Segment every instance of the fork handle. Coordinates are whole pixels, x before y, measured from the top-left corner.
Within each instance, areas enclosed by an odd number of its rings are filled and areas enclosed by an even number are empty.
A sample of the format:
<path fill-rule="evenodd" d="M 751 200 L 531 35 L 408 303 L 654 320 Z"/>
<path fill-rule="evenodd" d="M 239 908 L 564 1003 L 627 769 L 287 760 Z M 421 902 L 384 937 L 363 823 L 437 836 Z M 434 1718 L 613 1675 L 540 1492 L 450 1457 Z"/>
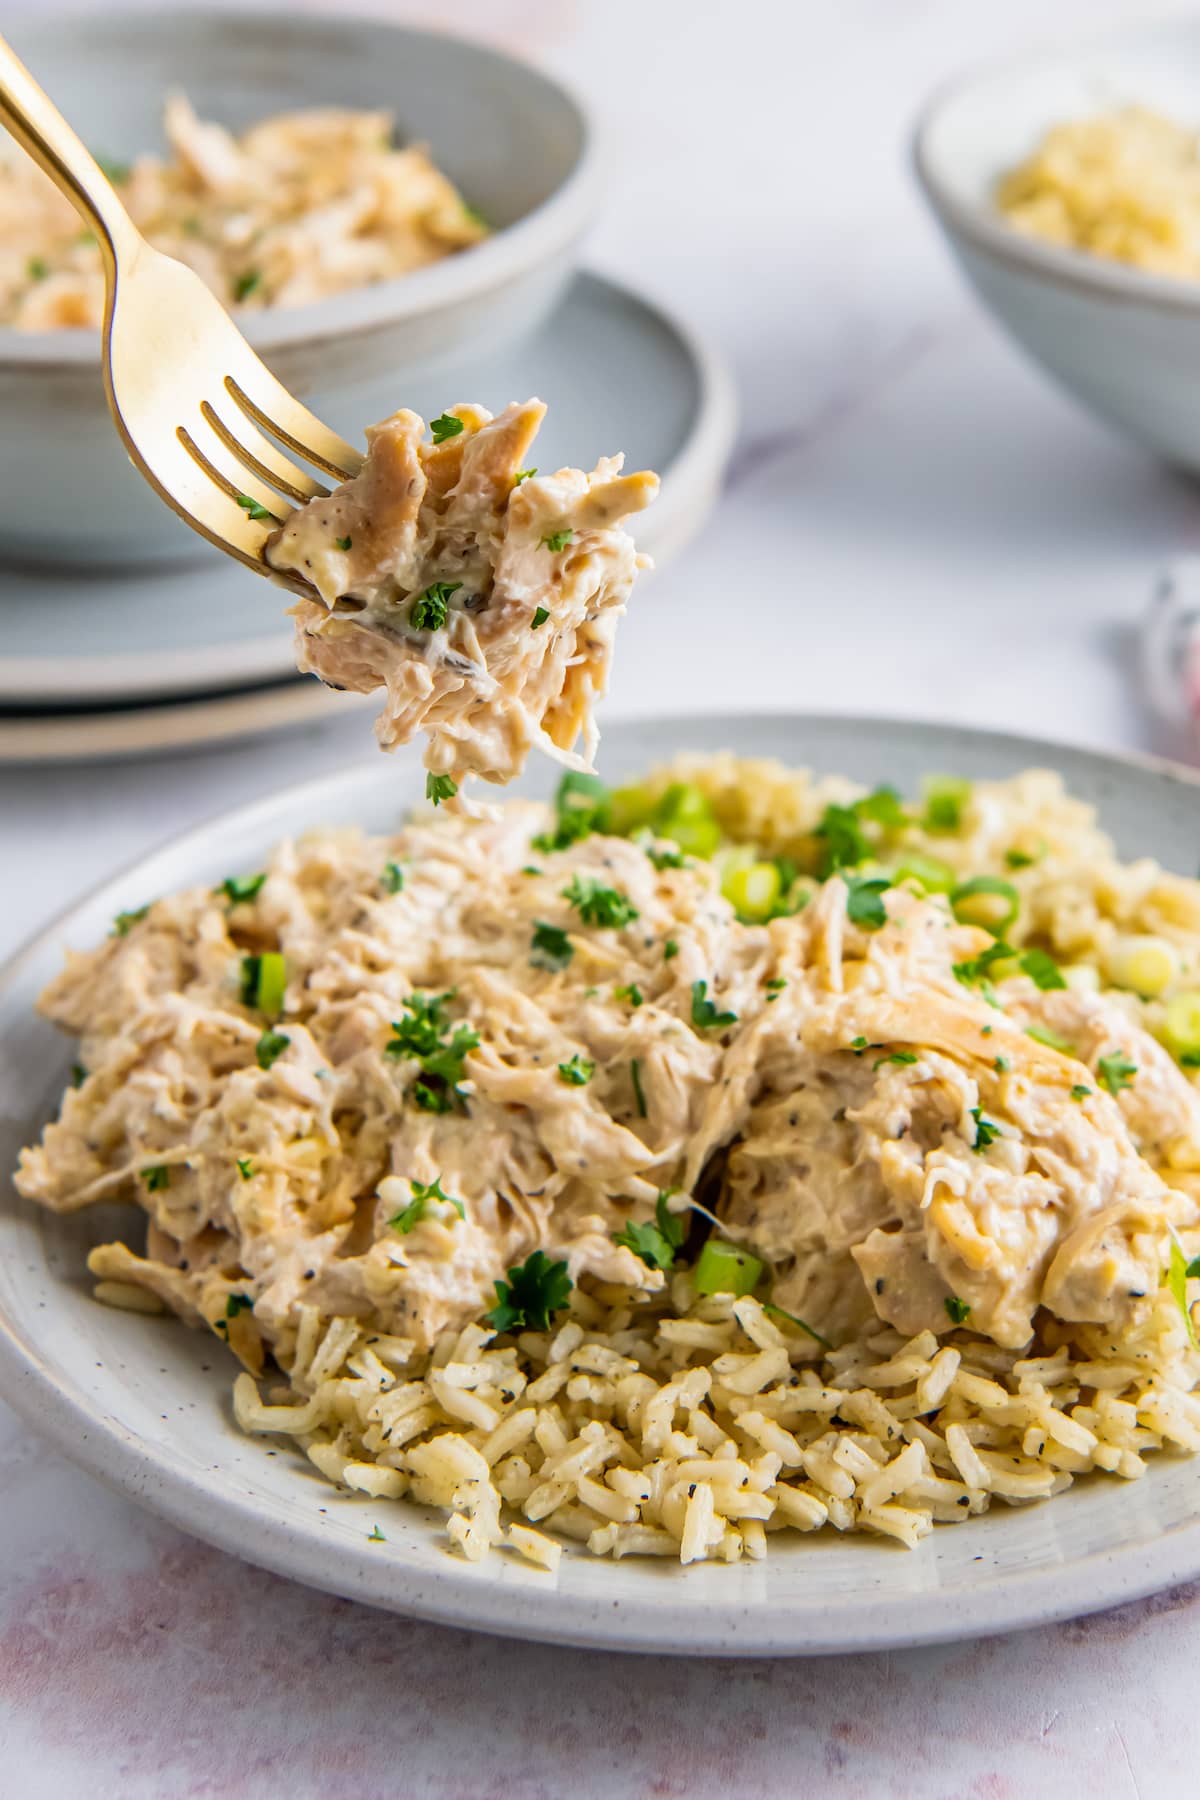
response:
<path fill-rule="evenodd" d="M 129 244 L 139 236 L 136 226 L 92 155 L 4 39 L 0 35 L 0 122 L 36 161 L 97 234 L 110 274 L 118 247 Z"/>

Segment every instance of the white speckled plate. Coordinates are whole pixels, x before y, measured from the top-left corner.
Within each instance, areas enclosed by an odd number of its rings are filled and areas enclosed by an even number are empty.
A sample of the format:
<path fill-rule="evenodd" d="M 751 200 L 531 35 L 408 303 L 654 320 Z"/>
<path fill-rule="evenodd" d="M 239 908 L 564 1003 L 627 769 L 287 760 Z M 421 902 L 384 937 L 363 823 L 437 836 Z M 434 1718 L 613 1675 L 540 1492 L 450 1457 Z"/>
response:
<path fill-rule="evenodd" d="M 1200 1575 L 1200 1460 L 1161 1455 L 1137 1484 L 1093 1477 L 1052 1501 L 936 1529 L 915 1553 L 869 1538 L 776 1539 L 765 1563 L 690 1567 L 631 1559 L 615 1564 L 571 1551 L 553 1577 L 499 1553 L 475 1567 L 448 1553 L 440 1520 L 406 1505 L 339 1496 L 291 1453 L 239 1435 L 229 1416 L 232 1363 L 215 1343 L 171 1321 L 110 1312 L 89 1299 L 85 1251 L 115 1229 L 113 1216 L 49 1217 L 10 1193 L 0 1200 L 0 1375 L 7 1400 L 67 1454 L 126 1494 L 221 1548 L 305 1582 L 406 1614 L 517 1636 L 628 1650 L 727 1655 L 859 1650 L 965 1637 L 1097 1610 Z M 1031 765 L 1058 767 L 1076 793 L 1096 804 L 1125 856 L 1152 855 L 1181 871 L 1195 868 L 1200 841 L 1200 780 L 1167 765 L 1071 750 L 1028 739 L 920 724 L 832 718 L 759 717 L 623 724 L 606 737 L 601 768 L 622 779 L 678 748 L 733 749 L 913 787 L 923 771 L 1001 776 Z M 114 915 L 170 888 L 254 866 L 272 840 L 325 820 L 387 828 L 419 791 L 416 757 L 367 765 L 246 807 L 175 841 L 76 905 L 14 959 L 0 977 L 0 1155 L 6 1167 L 51 1111 L 73 1055 L 70 1046 L 32 1014 L 37 991 L 59 969 L 63 945 L 96 942 Z M 547 792 L 555 772 L 542 764 L 524 789 Z M 387 1542 L 367 1541 L 378 1519 Z"/>
<path fill-rule="evenodd" d="M 593 274 L 578 275 L 561 306 L 531 339 L 492 356 L 454 363 L 405 386 L 393 399 L 431 416 L 456 395 L 496 409 L 536 392 L 551 409 L 536 446 L 543 467 L 590 466 L 600 456 L 624 449 L 628 468 L 654 467 L 664 477 L 659 498 L 638 523 L 637 542 L 662 565 L 699 528 L 713 503 L 732 443 L 735 417 L 732 385 L 718 356 L 676 319 L 630 290 Z M 0 567 L 0 724 L 0 758 L 18 754 L 5 748 L 5 737 L 38 755 L 33 706 L 97 706 L 178 699 L 279 681 L 295 674 L 288 595 L 213 550 L 204 560 L 172 571 L 159 569 L 82 576 L 78 571 Z M 104 753 L 123 723 L 100 716 L 70 722 L 83 750 Z M 352 437 L 353 422 L 337 422 Z"/>

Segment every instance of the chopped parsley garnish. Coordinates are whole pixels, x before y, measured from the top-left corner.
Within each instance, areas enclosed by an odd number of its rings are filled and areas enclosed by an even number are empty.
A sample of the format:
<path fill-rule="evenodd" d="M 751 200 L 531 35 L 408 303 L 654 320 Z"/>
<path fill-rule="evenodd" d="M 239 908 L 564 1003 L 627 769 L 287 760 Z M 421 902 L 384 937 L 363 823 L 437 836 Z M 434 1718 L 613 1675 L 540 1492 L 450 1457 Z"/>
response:
<path fill-rule="evenodd" d="M 1083 1084 L 1075 1084 L 1070 1091 L 1070 1098 L 1075 1101 L 1080 1102 L 1091 1095 L 1094 1090 Z"/>
<path fill-rule="evenodd" d="M 536 466 L 530 468 L 517 471 L 514 477 L 513 487 L 518 486 L 525 481 L 537 475 L 538 471 Z"/>
<path fill-rule="evenodd" d="M 258 895 L 267 878 L 266 873 L 262 872 L 251 876 L 237 876 L 226 878 L 216 891 L 224 893 L 231 904 L 239 904 L 251 901 Z"/>
<path fill-rule="evenodd" d="M 675 845 L 669 844 L 657 845 L 651 840 L 640 844 L 656 870 L 684 868 L 686 861 L 684 854 Z"/>
<path fill-rule="evenodd" d="M 404 872 L 401 866 L 394 861 L 389 861 L 384 866 L 380 879 L 381 885 L 386 893 L 393 895 L 402 891 L 404 887 Z"/>
<path fill-rule="evenodd" d="M 545 536 L 541 540 L 542 545 L 553 553 L 557 553 L 563 550 L 573 539 L 573 531 L 568 528 L 559 530 Z"/>
<path fill-rule="evenodd" d="M 706 980 L 701 979 L 692 983 L 692 996 L 691 1015 L 693 1025 L 699 1029 L 722 1029 L 736 1022 L 739 1015 L 732 1011 L 720 1011 L 712 1000 L 707 997 L 708 985 Z"/>
<path fill-rule="evenodd" d="M 900 1050 L 888 1054 L 876 1060 L 873 1066 L 876 1071 L 885 1064 L 911 1065 L 917 1063 L 918 1057 L 916 1053 L 910 1050 Z"/>
<path fill-rule="evenodd" d="M 642 1007 L 645 998 L 636 984 L 614 987 L 614 998 L 625 1000 L 635 1009 Z"/>
<path fill-rule="evenodd" d="M 141 1169 L 140 1174 L 148 1191 L 153 1193 L 164 1190 L 170 1185 L 170 1167 L 166 1165 L 154 1165 Z"/>
<path fill-rule="evenodd" d="M 851 922 L 867 930 L 877 930 L 887 923 L 887 914 L 883 896 L 891 884 L 887 877 L 858 878 L 850 877 L 847 881 L 847 916 Z"/>
<path fill-rule="evenodd" d="M 259 288 L 262 282 L 262 275 L 260 271 L 252 270 L 243 273 L 236 278 L 234 285 L 234 300 L 239 302 L 247 298 Z"/>
<path fill-rule="evenodd" d="M 1008 944 L 998 939 L 976 957 L 953 965 L 953 973 L 960 983 L 969 986 L 982 986 L 989 980 L 996 964 L 1013 959 L 1017 954 Z"/>
<path fill-rule="evenodd" d="M 430 422 L 430 431 L 435 446 L 461 434 L 464 429 L 463 420 L 444 413 Z"/>
<path fill-rule="evenodd" d="M 426 1217 L 426 1209 L 430 1202 L 448 1204 L 456 1210 L 460 1219 L 465 1220 L 465 1206 L 461 1199 L 447 1194 L 442 1190 L 439 1176 L 430 1184 L 423 1184 L 410 1178 L 409 1183 L 412 1197 L 408 1206 L 388 1220 L 388 1227 L 406 1235 Z"/>
<path fill-rule="evenodd" d="M 227 1296 L 225 1310 L 225 1318 L 230 1319 L 236 1318 L 241 1312 L 253 1310 L 254 1300 L 252 1296 L 244 1293 L 232 1293 Z"/>
<path fill-rule="evenodd" d="M 788 982 L 783 978 L 771 978 L 766 981 L 764 985 L 767 992 L 772 993 L 779 992 L 786 988 Z"/>
<path fill-rule="evenodd" d="M 851 806 L 830 804 L 825 809 L 813 835 L 820 841 L 821 846 L 816 873 L 823 879 L 843 868 L 854 866 L 863 861 L 871 854 L 872 846 L 862 830 L 858 812 Z"/>
<path fill-rule="evenodd" d="M 1132 1080 L 1138 1074 L 1138 1066 L 1129 1060 L 1118 1050 L 1098 1059 L 1097 1072 L 1099 1081 L 1114 1097 L 1132 1084 Z"/>
<path fill-rule="evenodd" d="M 995 1140 L 1001 1136 L 1000 1128 L 997 1124 L 984 1116 L 980 1108 L 971 1108 L 971 1116 L 975 1123 L 975 1135 L 973 1147 L 976 1153 L 980 1153 Z"/>
<path fill-rule="evenodd" d="M 367 1541 L 376 1542 L 384 1542 L 388 1541 L 376 1523 L 371 1533 L 367 1534 Z"/>
<path fill-rule="evenodd" d="M 353 540 L 351 536 L 345 536 L 335 539 L 335 546 L 339 551 L 348 552 L 352 547 Z"/>
<path fill-rule="evenodd" d="M 567 930 L 543 921 L 536 921 L 532 932 L 529 960 L 532 966 L 554 972 L 565 968 L 572 959 L 574 952 Z"/>
<path fill-rule="evenodd" d="M 898 792 L 889 786 L 881 786 L 854 803 L 854 809 L 860 817 L 874 822 L 891 831 L 902 829 L 909 819 Z"/>
<path fill-rule="evenodd" d="M 29 259 L 26 266 L 28 276 L 31 280 L 38 281 L 45 279 L 49 273 L 49 264 L 45 259 L 39 256 L 34 256 Z"/>
<path fill-rule="evenodd" d="M 70 1073 L 71 1087 L 78 1089 L 87 1078 L 88 1071 L 80 1062 L 72 1063 Z"/>
<path fill-rule="evenodd" d="M 1194 1349 L 1200 1349 L 1200 1343 L 1197 1339 L 1187 1298 L 1186 1283 L 1189 1276 L 1196 1272 L 1196 1264 L 1189 1265 L 1178 1240 L 1172 1236 L 1168 1267 L 1164 1274 L 1165 1281 L 1182 1315 L 1190 1342 Z"/>
<path fill-rule="evenodd" d="M 420 1072 L 411 1089 L 411 1097 L 420 1110 L 440 1114 L 449 1113 L 463 1098 L 459 1086 L 465 1076 L 465 1056 L 479 1045 L 479 1035 L 465 1023 L 452 1027 L 443 1012 L 444 1004 L 455 997 L 452 990 L 440 995 L 411 994 L 403 1003 L 406 1017 L 392 1024 L 393 1037 L 384 1047 L 384 1055 L 414 1059 L 420 1064 Z"/>
<path fill-rule="evenodd" d="M 555 798 L 556 824 L 553 832 L 535 836 L 532 841 L 532 848 L 544 852 L 562 850 L 585 837 L 608 829 L 610 798 L 608 790 L 597 777 L 581 772 L 570 771 L 561 778 Z"/>
<path fill-rule="evenodd" d="M 578 911 L 585 924 L 605 928 L 621 928 L 639 917 L 638 910 L 624 893 L 590 876 L 576 873 L 561 895 Z"/>
<path fill-rule="evenodd" d="M 414 629 L 436 631 L 445 627 L 448 619 L 449 601 L 452 595 L 461 589 L 462 582 L 433 582 L 414 598 L 409 615 L 410 622 Z"/>
<path fill-rule="evenodd" d="M 426 799 L 436 807 L 444 801 L 453 797 L 458 793 L 458 783 L 448 775 L 429 772 L 426 781 Z"/>
<path fill-rule="evenodd" d="M 1066 1055 L 1075 1056 L 1076 1048 L 1068 1039 L 1048 1028 L 1037 1025 L 1026 1027 L 1026 1035 L 1035 1041 Z"/>
<path fill-rule="evenodd" d="M 595 1063 L 582 1057 L 578 1053 L 574 1053 L 569 1060 L 557 1065 L 559 1078 L 567 1085 L 576 1086 L 584 1086 L 589 1082 L 595 1071 Z"/>
<path fill-rule="evenodd" d="M 686 1214 L 672 1214 L 667 1207 L 668 1193 L 664 1191 L 657 1196 L 654 1222 L 628 1222 L 620 1232 L 612 1234 L 615 1245 L 628 1248 L 650 1268 L 669 1273 L 686 1236 L 688 1223 Z"/>
<path fill-rule="evenodd" d="M 118 913 L 113 922 L 110 935 L 120 937 L 127 935 L 134 925 L 145 919 L 150 909 L 149 904 L 137 909 Z"/>
<path fill-rule="evenodd" d="M 998 1073 L 1008 1073 L 1011 1069 L 1011 1062 L 1009 1058 L 999 1054 L 995 1059 L 994 1064 L 995 1071 Z"/>
<path fill-rule="evenodd" d="M 763 1311 L 770 1315 L 781 1317 L 796 1326 L 826 1349 L 833 1349 L 830 1341 L 808 1324 L 801 1318 L 771 1301 L 763 1302 Z"/>
<path fill-rule="evenodd" d="M 247 1158 L 236 1158 L 236 1165 L 241 1179 L 244 1181 L 251 1179 L 255 1173 L 251 1159 Z"/>
<path fill-rule="evenodd" d="M 663 952 L 663 958 L 665 962 L 671 960 L 679 953 L 679 946 L 677 941 L 671 937 L 664 941 Z"/>
<path fill-rule="evenodd" d="M 270 520 L 274 521 L 274 516 L 270 510 L 251 496 L 244 494 L 235 495 L 237 505 L 246 511 L 250 519 L 255 521 Z"/>
<path fill-rule="evenodd" d="M 495 1284 L 497 1304 L 485 1317 L 485 1322 L 498 1332 L 505 1332 L 521 1327 L 538 1330 L 548 1329 L 551 1316 L 565 1306 L 573 1286 L 566 1261 L 550 1261 L 542 1250 L 538 1249 L 531 1254 L 525 1263 L 508 1268 L 506 1282 L 497 1280 Z"/>
<path fill-rule="evenodd" d="M 1020 962 L 1022 971 L 1029 976 L 1041 991 L 1066 990 L 1067 984 L 1056 961 L 1047 951 L 1035 947 L 1021 953 Z"/>
<path fill-rule="evenodd" d="M 638 1116 L 645 1119 L 648 1115 L 648 1111 L 641 1079 L 640 1060 L 632 1059 L 630 1065 L 631 1082 L 634 1094 Z"/>
<path fill-rule="evenodd" d="M 947 1296 L 944 1302 L 946 1312 L 953 1323 L 957 1325 L 963 1324 L 969 1316 L 972 1309 L 970 1304 L 957 1296 Z"/>
<path fill-rule="evenodd" d="M 548 609 L 539 605 L 534 612 L 531 623 L 531 630 L 537 630 L 547 621 L 550 615 Z"/>
<path fill-rule="evenodd" d="M 1027 868 L 1035 865 L 1045 853 L 1044 846 L 1037 856 L 1013 846 L 1005 852 L 1005 860 L 1006 866 L 1015 871 Z"/>
<path fill-rule="evenodd" d="M 281 1032 L 267 1030 L 260 1036 L 255 1049 L 256 1060 L 260 1069 L 268 1070 L 290 1044 L 290 1038 Z"/>

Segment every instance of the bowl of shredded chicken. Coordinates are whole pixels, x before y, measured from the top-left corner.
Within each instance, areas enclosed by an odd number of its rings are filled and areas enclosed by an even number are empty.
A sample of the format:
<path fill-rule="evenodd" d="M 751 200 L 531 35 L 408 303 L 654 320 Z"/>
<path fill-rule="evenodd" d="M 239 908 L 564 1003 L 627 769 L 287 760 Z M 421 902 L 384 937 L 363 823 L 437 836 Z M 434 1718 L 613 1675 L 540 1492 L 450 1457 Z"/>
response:
<path fill-rule="evenodd" d="M 485 817 L 428 810 L 385 838 L 339 828 L 288 841 L 216 886 L 148 899 L 94 948 L 72 953 L 41 1008 L 79 1043 L 72 1085 L 16 1177 L 24 1196 L 63 1214 L 122 1198 L 146 1225 L 91 1252 L 97 1299 L 143 1312 L 170 1310 L 229 1349 L 237 1424 L 375 1504 L 381 1538 L 394 1505 L 441 1508 L 453 1555 L 512 1552 L 552 1568 L 562 1553 L 728 1561 L 764 1556 L 778 1533 L 867 1532 L 915 1549 L 933 1529 L 1000 1507 L 1051 1499 L 1078 1479 L 1136 1481 L 1159 1451 L 1200 1450 L 1200 1361 L 1192 1315 L 1200 1284 L 1200 883 L 1118 858 L 1090 811 L 1044 770 L 989 783 L 932 777 L 918 797 L 720 755 L 682 758 L 617 791 L 569 769 L 551 806 L 513 800 Z"/>

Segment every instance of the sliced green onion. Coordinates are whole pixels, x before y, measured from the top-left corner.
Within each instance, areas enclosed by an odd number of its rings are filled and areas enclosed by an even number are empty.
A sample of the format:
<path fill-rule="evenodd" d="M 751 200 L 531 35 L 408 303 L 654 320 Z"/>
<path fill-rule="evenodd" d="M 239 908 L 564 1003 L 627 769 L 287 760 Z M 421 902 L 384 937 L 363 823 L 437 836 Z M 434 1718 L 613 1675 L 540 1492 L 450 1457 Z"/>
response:
<path fill-rule="evenodd" d="M 709 1238 L 703 1247 L 694 1269 L 694 1285 L 698 1294 L 730 1293 L 739 1297 L 751 1294 L 762 1275 L 764 1266 L 761 1260 L 733 1245 Z"/>
<path fill-rule="evenodd" d="M 711 802 L 699 787 L 688 783 L 675 783 L 669 787 L 653 810 L 653 825 L 658 835 L 671 839 L 686 854 L 708 859 L 720 844 L 721 831 Z"/>
<path fill-rule="evenodd" d="M 1177 1058 L 1200 1056 L 1200 992 L 1188 991 L 1176 995 L 1167 1003 L 1163 1032 L 1166 1045 Z"/>
<path fill-rule="evenodd" d="M 963 812 L 971 797 L 973 785 L 965 779 L 945 776 L 928 777 L 923 784 L 925 811 L 921 822 L 929 832 L 946 835 L 953 834 L 961 830 Z"/>
<path fill-rule="evenodd" d="M 1034 1025 L 1026 1028 L 1026 1035 L 1040 1044 L 1072 1057 L 1077 1055 L 1076 1046 L 1063 1036 L 1045 1027 Z"/>
<path fill-rule="evenodd" d="M 270 1015 L 276 1015 L 282 1010 L 287 978 L 285 956 L 279 952 L 266 952 L 259 955 L 246 956 L 242 960 L 242 975 L 241 996 L 243 1003 Z"/>
<path fill-rule="evenodd" d="M 907 852 L 903 863 L 896 869 L 893 880 L 897 886 L 906 881 L 914 883 L 926 894 L 935 893 L 949 894 L 956 886 L 957 874 L 949 865 L 938 859 L 916 852 Z"/>
<path fill-rule="evenodd" d="M 740 920 L 751 923 L 761 922 L 771 917 L 781 895 L 782 885 L 779 870 L 775 863 L 754 861 L 748 867 L 732 869 L 722 880 L 722 892 L 734 907 Z"/>
<path fill-rule="evenodd" d="M 980 926 L 998 938 L 1003 937 L 1016 918 L 1019 908 L 1019 893 L 1012 883 L 998 877 L 981 875 L 958 885 L 951 892 L 951 904 L 956 917 L 962 922 Z"/>

